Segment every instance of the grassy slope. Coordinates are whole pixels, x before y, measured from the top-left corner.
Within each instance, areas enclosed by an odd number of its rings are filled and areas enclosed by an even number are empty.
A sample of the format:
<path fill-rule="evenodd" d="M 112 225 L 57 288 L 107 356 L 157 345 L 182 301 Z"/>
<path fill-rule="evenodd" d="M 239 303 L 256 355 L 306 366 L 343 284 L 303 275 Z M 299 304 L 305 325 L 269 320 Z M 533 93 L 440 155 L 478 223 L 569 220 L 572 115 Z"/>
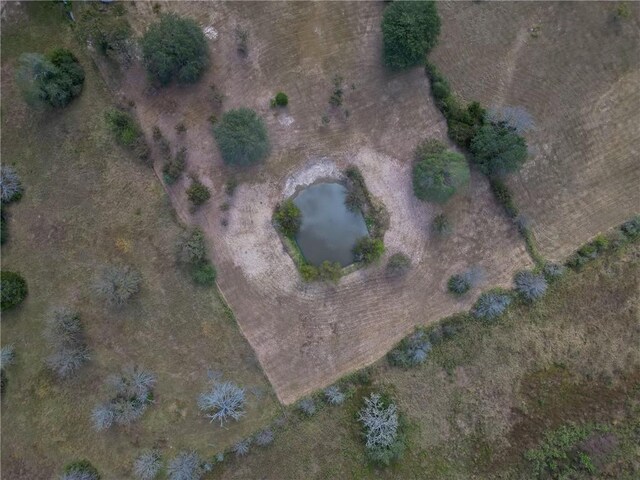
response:
<path fill-rule="evenodd" d="M 373 388 L 382 386 L 392 391 L 412 425 L 409 432 L 410 447 L 399 464 L 381 472 L 366 465 L 354 415 L 359 407 L 362 392 L 351 399 L 345 408 L 325 407 L 313 420 L 296 422 L 267 451 L 255 452 L 218 473 L 221 478 L 254 478 L 259 474 L 268 479 L 330 478 L 456 478 L 533 478 L 529 464 L 523 460 L 523 453 L 539 444 L 545 432 L 570 422 L 601 422 L 624 431 L 614 452 L 598 460 L 600 472 L 605 478 L 633 478 L 640 470 L 640 453 L 633 436 L 640 423 L 640 329 L 638 323 L 638 294 L 640 282 L 640 245 L 635 244 L 621 252 L 597 261 L 578 274 L 570 272 L 535 306 L 517 305 L 494 326 L 473 325 L 465 332 L 435 348 L 430 360 L 422 367 L 406 370 L 391 368 L 383 361 L 372 370 Z"/>
<path fill-rule="evenodd" d="M 76 42 L 58 4 L 27 4 L 28 15 L 2 24 L 2 162 L 14 165 L 27 189 L 20 203 L 10 206 L 9 239 L 2 252 L 3 268 L 21 271 L 28 281 L 30 293 L 22 308 L 2 314 L 2 344 L 14 344 L 18 362 L 8 370 L 9 385 L 2 403 L 2 469 L 7 478 L 48 478 L 65 463 L 80 456 L 90 459 L 107 478 L 127 478 L 132 459 L 141 449 L 157 445 L 170 455 L 183 446 L 211 453 L 212 449 L 225 447 L 275 416 L 276 402 L 252 352 L 232 320 L 226 316 L 213 290 L 196 288 L 175 264 L 174 245 L 180 232 L 160 184 L 149 169 L 136 164 L 127 152 L 115 147 L 102 116 L 112 100 L 90 60 Z M 35 113 L 26 109 L 13 81 L 14 67 L 20 52 L 39 51 L 62 45 L 72 48 L 83 62 L 87 76 L 82 96 L 61 112 Z M 157 402 L 134 427 L 96 434 L 89 425 L 90 409 L 104 397 L 104 377 L 131 362 L 158 373 Z M 93 353 L 92 361 L 75 380 L 57 382 L 42 366 L 48 351 L 41 337 L 43 321 L 50 308 L 61 305 L 72 306 L 80 311 Z M 260 399 L 251 394 L 247 418 L 225 430 L 211 424 L 199 414 L 195 402 L 197 394 L 206 388 L 208 367 L 248 387 L 257 386 L 264 392 Z M 91 281 L 101 265 L 110 262 L 130 263 L 140 270 L 143 277 L 142 294 L 120 311 L 107 310 L 91 293 Z"/>

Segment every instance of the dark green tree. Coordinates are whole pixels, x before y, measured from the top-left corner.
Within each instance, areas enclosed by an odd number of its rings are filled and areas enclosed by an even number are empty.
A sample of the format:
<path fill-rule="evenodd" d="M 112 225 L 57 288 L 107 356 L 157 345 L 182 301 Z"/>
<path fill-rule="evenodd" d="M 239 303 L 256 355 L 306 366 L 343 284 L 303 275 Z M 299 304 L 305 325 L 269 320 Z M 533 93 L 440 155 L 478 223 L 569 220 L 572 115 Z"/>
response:
<path fill-rule="evenodd" d="M 28 292 L 27 284 L 23 277 L 17 273 L 9 271 L 0 271 L 0 294 L 1 300 L 0 307 L 0 311 L 4 311 L 14 307 L 22 302 L 26 296 Z"/>
<path fill-rule="evenodd" d="M 207 43 L 203 32 L 193 20 L 186 18 L 182 18 L 174 14 L 166 14 L 161 17 L 159 22 L 152 24 L 144 35 L 141 41 L 144 61 L 149 77 L 161 85 L 168 85 L 174 78 L 180 83 L 193 83 L 197 81 L 208 66 L 209 61 Z"/>
<path fill-rule="evenodd" d="M 481 127 L 471 141 L 470 150 L 473 155 L 473 160 L 478 166 L 481 171 L 487 175 L 499 175 L 517 171 L 527 159 L 527 145 L 525 139 L 516 133 L 514 129 L 503 122 L 495 124 L 488 124 Z"/>
<path fill-rule="evenodd" d="M 385 248 L 382 240 L 366 236 L 359 239 L 353 249 L 353 253 L 356 261 L 361 261 L 368 264 L 378 260 L 384 252 Z"/>
<path fill-rule="evenodd" d="M 413 168 L 413 187 L 415 195 L 421 200 L 439 203 L 444 203 L 455 193 L 457 189 L 468 184 L 470 176 L 469 168 L 465 157 L 461 154 L 451 151 L 447 151 L 443 144 L 429 140 L 419 145 L 415 154 L 416 163 Z"/>
<path fill-rule="evenodd" d="M 281 232 L 286 236 L 292 238 L 297 234 L 302 222 L 302 213 L 300 210 L 291 199 L 287 199 L 283 203 L 278 205 L 274 214 L 274 220 Z"/>
<path fill-rule="evenodd" d="M 244 108 L 227 111 L 213 129 L 215 138 L 221 151 L 224 162 L 228 164 L 244 166 L 252 164 L 264 159 L 270 153 L 270 143 L 264 122 L 253 110 Z"/>
<path fill-rule="evenodd" d="M 436 45 L 438 36 L 440 32 L 440 21 L 434 1 L 395 1 L 388 6 L 384 13 L 382 23 L 384 59 L 386 66 L 396 70 L 410 67 L 416 65 L 425 60 L 426 54 Z"/>

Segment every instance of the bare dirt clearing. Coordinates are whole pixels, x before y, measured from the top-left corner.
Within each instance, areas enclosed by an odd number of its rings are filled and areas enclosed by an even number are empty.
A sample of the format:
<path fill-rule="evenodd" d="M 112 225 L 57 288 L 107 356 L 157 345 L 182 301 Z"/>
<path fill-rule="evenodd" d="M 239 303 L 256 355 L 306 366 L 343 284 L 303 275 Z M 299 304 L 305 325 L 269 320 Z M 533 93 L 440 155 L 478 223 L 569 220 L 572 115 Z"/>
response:
<path fill-rule="evenodd" d="M 184 141 L 172 136 L 171 140 L 189 146 L 189 170 L 203 176 L 214 191 L 213 200 L 191 218 L 181 184 L 171 188 L 172 200 L 183 219 L 201 224 L 211 239 L 221 288 L 282 402 L 289 403 L 353 370 L 376 360 L 414 327 L 469 307 L 475 295 L 457 301 L 445 292 L 448 277 L 471 265 L 481 265 L 487 272 L 487 285 L 509 285 L 514 271 L 531 265 L 519 236 L 492 199 L 485 180 L 475 175 L 467 193 L 456 198 L 445 207 L 455 226 L 455 235 L 443 241 L 432 237 L 427 226 L 439 211 L 434 206 L 420 203 L 413 197 L 410 178 L 411 156 L 417 142 L 428 136 L 444 139 L 445 122 L 430 100 L 428 82 L 421 68 L 402 74 L 390 74 L 382 69 L 380 22 L 383 5 L 372 3 L 279 3 L 169 4 L 171 8 L 194 17 L 204 28 L 213 27 L 219 34 L 211 44 L 213 66 L 206 79 L 190 88 L 171 87 L 153 98 L 145 95 L 141 69 L 132 69 L 123 85 L 123 95 L 135 101 L 139 115 L 149 132 L 156 123 L 169 135 L 180 120 L 189 127 Z M 385 241 L 389 254 L 403 251 L 411 256 L 415 267 L 405 279 L 393 282 L 384 278 L 382 265 L 351 273 L 335 286 L 303 284 L 270 223 L 273 208 L 297 182 L 317 178 L 306 169 L 325 157 L 340 169 L 352 162 L 361 168 L 370 191 L 384 202 L 392 217 Z M 225 94 L 224 109 L 246 106 L 258 110 L 267 122 L 274 150 L 266 164 L 239 175 L 243 182 L 232 199 L 227 228 L 222 226 L 225 172 L 206 120 L 213 110 L 209 84 Z M 344 78 L 345 95 L 342 109 L 327 106 L 335 74 Z M 236 51 L 234 28 L 237 24 L 249 32 L 249 56 L 244 60 Z M 269 109 L 269 99 L 279 90 L 289 93 L 290 103 L 286 110 Z M 132 17 L 149 22 L 150 14 L 144 5 L 137 5 L 140 14 Z M 331 119 L 328 125 L 321 124 L 323 114 Z"/>
<path fill-rule="evenodd" d="M 533 153 L 520 172 L 509 180 L 521 211 L 531 219 L 542 253 L 550 259 L 561 260 L 596 234 L 618 224 L 640 211 L 640 149 L 640 7 L 629 2 L 631 17 L 614 19 L 617 3 L 531 2 L 504 3 L 494 2 L 442 2 L 438 5 L 443 24 L 440 42 L 430 57 L 448 78 L 454 90 L 465 98 L 491 107 L 522 106 L 533 116 L 536 128 L 525 134 Z"/>

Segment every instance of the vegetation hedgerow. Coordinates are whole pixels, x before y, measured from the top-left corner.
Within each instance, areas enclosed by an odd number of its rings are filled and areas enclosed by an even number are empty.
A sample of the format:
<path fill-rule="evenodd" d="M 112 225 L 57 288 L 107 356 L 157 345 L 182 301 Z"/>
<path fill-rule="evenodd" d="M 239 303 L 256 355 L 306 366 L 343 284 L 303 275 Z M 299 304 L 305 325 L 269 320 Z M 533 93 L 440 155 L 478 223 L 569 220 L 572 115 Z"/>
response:
<path fill-rule="evenodd" d="M 33 105 L 46 105 L 58 108 L 66 106 L 74 98 L 81 93 L 85 77 L 84 70 L 72 52 L 63 48 L 58 48 L 45 55 L 34 53 L 25 53 L 20 56 L 20 63 L 16 75 L 17 81 L 27 102 Z"/>
<path fill-rule="evenodd" d="M 391 256 L 388 261 L 386 268 L 386 274 L 388 277 L 395 278 L 403 276 L 408 272 L 411 267 L 411 260 L 406 254 L 402 253 L 396 253 Z"/>
<path fill-rule="evenodd" d="M 219 419 L 221 425 L 232 419 L 237 421 L 244 415 L 245 395 L 245 390 L 231 382 L 224 382 L 216 385 L 209 391 L 201 394 L 198 400 L 198 406 L 212 422 Z"/>
<path fill-rule="evenodd" d="M 245 166 L 251 165 L 266 158 L 270 151 L 270 144 L 266 127 L 263 121 L 253 110 L 244 108 L 227 111 L 213 129 L 214 135 L 220 149 L 224 163 L 231 165 Z"/>
<path fill-rule="evenodd" d="M 192 264 L 191 271 L 191 276 L 194 282 L 200 285 L 206 286 L 210 286 L 214 285 L 217 277 L 217 269 L 213 266 L 209 260 L 206 260 L 193 265 Z"/>
<path fill-rule="evenodd" d="M 547 282 L 543 274 L 538 274 L 528 271 L 521 271 L 516 274 L 514 280 L 515 288 L 526 300 L 531 301 L 536 300 L 543 296 L 547 289 Z"/>
<path fill-rule="evenodd" d="M 274 215 L 274 221 L 282 233 L 285 237 L 293 238 L 298 232 L 302 222 L 302 213 L 300 210 L 290 198 L 277 205 Z"/>
<path fill-rule="evenodd" d="M 210 190 L 202 183 L 198 179 L 194 179 L 189 187 L 186 192 L 188 198 L 194 206 L 198 206 L 203 204 L 207 202 L 211 196 Z"/>
<path fill-rule="evenodd" d="M 20 199 L 23 193 L 23 188 L 19 176 L 11 166 L 2 165 L 0 168 L 0 199 L 3 204 L 7 204 Z"/>
<path fill-rule="evenodd" d="M 133 151 L 140 160 L 147 161 L 150 155 L 150 150 L 143 133 L 140 127 L 134 117 L 128 113 L 119 109 L 113 108 L 106 111 L 105 116 L 107 124 L 109 128 L 115 136 L 117 142 Z"/>
<path fill-rule="evenodd" d="M 496 124 L 488 124 L 481 126 L 470 142 L 470 150 L 473 155 L 473 160 L 478 166 L 481 171 L 487 175 L 499 175 L 516 171 L 521 167 L 527 158 L 527 144 L 523 137 L 517 134 L 514 129 L 503 122 Z"/>
<path fill-rule="evenodd" d="M 421 200 L 439 203 L 444 203 L 460 188 L 468 184 L 470 176 L 468 164 L 464 156 L 452 151 L 447 151 L 444 145 L 427 140 L 418 146 L 415 153 L 415 163 L 413 169 L 413 187 L 415 195 Z"/>
<path fill-rule="evenodd" d="M 366 236 L 359 239 L 353 249 L 353 252 L 355 261 L 361 261 L 367 264 L 371 263 L 379 259 L 385 251 L 383 240 Z"/>
<path fill-rule="evenodd" d="M 345 399 L 345 395 L 338 386 L 330 386 L 325 389 L 323 393 L 327 402 L 331 405 L 342 405 Z"/>
<path fill-rule="evenodd" d="M 316 405 L 314 400 L 310 398 L 305 398 L 299 402 L 298 407 L 303 414 L 307 416 L 312 416 L 316 413 L 317 409 Z"/>
<path fill-rule="evenodd" d="M 364 399 L 365 404 L 358 414 L 358 420 L 362 424 L 364 432 L 366 449 L 369 457 L 372 461 L 385 465 L 389 465 L 392 461 L 398 458 L 402 452 L 404 446 L 399 434 L 400 423 L 396 404 L 389 401 L 385 401 L 378 393 L 374 393 Z"/>
<path fill-rule="evenodd" d="M 637 239 L 640 235 L 640 216 L 637 216 L 626 222 L 621 225 L 620 229 L 623 233 L 626 236 L 630 239 Z"/>
<path fill-rule="evenodd" d="M 94 288 L 99 295 L 102 296 L 107 304 L 114 307 L 119 307 L 123 305 L 140 290 L 141 276 L 136 270 L 129 266 L 124 266 L 110 265 L 104 267 L 94 283 Z"/>
<path fill-rule="evenodd" d="M 411 367 L 421 364 L 425 362 L 432 346 L 424 332 L 420 330 L 402 340 L 398 346 L 388 353 L 387 357 L 390 364 L 394 366 Z"/>
<path fill-rule="evenodd" d="M 511 303 L 511 297 L 506 293 L 495 291 L 490 291 L 482 294 L 476 302 L 472 310 L 472 314 L 477 318 L 485 320 L 491 320 L 495 319 L 502 314 Z"/>
<path fill-rule="evenodd" d="M 9 271 L 0 271 L 0 311 L 5 311 L 20 304 L 28 294 L 28 289 L 27 284 L 23 277 L 18 273 Z"/>
<path fill-rule="evenodd" d="M 174 78 L 180 83 L 194 83 L 199 79 L 207 67 L 209 62 L 207 42 L 203 32 L 193 20 L 173 14 L 166 14 L 161 16 L 160 21 L 151 25 L 141 40 L 143 60 L 149 77 L 161 85 L 168 85 Z"/>
<path fill-rule="evenodd" d="M 385 9 L 382 22 L 384 60 L 386 65 L 393 69 L 401 69 L 417 65 L 425 59 L 427 53 L 436 45 L 440 29 L 440 19 L 437 12 L 435 3 L 431 1 L 398 1 L 392 3 Z"/>

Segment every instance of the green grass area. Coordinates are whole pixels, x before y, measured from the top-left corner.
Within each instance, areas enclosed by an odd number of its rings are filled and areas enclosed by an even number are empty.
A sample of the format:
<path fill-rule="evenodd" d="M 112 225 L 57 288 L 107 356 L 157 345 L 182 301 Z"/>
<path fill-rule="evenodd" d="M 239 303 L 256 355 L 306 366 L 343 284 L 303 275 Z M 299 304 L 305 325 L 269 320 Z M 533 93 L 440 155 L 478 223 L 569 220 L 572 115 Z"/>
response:
<path fill-rule="evenodd" d="M 131 461 L 143 448 L 158 447 L 169 457 L 182 448 L 192 448 L 208 456 L 256 430 L 276 416 L 279 407 L 253 353 L 215 289 L 196 287 L 176 262 L 176 242 L 181 231 L 161 185 L 151 169 L 140 164 L 131 152 L 116 145 L 103 117 L 106 109 L 112 107 L 113 94 L 106 89 L 85 48 L 77 43 L 60 5 L 52 2 L 26 2 L 23 12 L 2 23 L 2 161 L 15 167 L 26 190 L 23 198 L 9 208 L 9 239 L 2 249 L 3 268 L 22 272 L 29 285 L 29 294 L 22 306 L 2 314 L 2 345 L 14 344 L 17 363 L 7 369 L 8 385 L 2 401 L 2 469 L 7 478 L 51 478 L 65 463 L 78 458 L 88 458 L 106 478 L 130 478 Z M 20 96 L 12 76 L 20 53 L 45 51 L 58 46 L 69 48 L 78 56 L 88 75 L 81 95 L 62 111 L 35 111 L 28 108 Z M 158 375 L 154 401 L 140 421 L 129 427 L 97 433 L 91 429 L 90 413 L 95 404 L 105 398 L 104 383 L 106 376 L 134 363 Z M 75 379 L 57 381 L 46 369 L 42 360 L 50 353 L 41 335 L 47 312 L 61 305 L 77 309 L 87 332 L 92 358 Z M 250 389 L 246 418 L 222 428 L 209 422 L 197 409 L 196 396 L 207 389 L 209 368 Z M 109 263 L 130 264 L 142 273 L 141 293 L 121 310 L 108 309 L 92 292 L 92 281 L 102 265 Z"/>

